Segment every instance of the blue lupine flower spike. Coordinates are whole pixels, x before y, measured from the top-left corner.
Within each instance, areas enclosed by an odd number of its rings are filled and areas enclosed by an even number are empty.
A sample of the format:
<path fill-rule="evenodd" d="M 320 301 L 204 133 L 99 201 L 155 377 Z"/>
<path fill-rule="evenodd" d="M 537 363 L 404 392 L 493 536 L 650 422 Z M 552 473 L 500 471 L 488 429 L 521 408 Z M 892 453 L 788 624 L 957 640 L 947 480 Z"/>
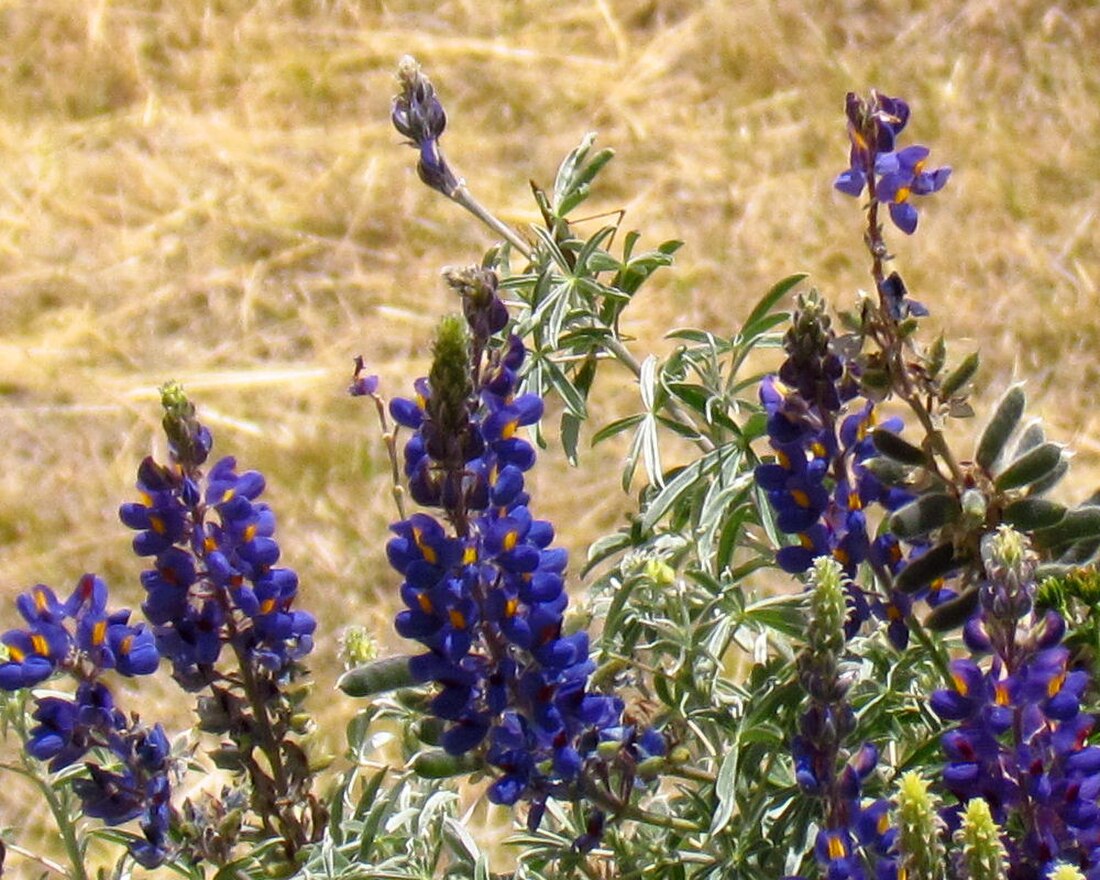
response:
<path fill-rule="evenodd" d="M 565 551 L 553 546 L 553 525 L 533 517 L 524 475 L 535 462 L 535 450 L 518 432 L 542 418 L 542 398 L 518 391 L 519 375 L 526 352 L 519 338 L 493 339 L 507 323 L 507 312 L 496 294 L 496 276 L 479 269 L 451 272 L 448 279 L 463 299 L 465 322 L 445 318 L 437 335 L 430 381 L 417 381 L 415 398 L 390 401 L 392 418 L 413 431 L 405 447 L 405 468 L 411 495 L 421 504 L 441 510 L 442 519 L 419 512 L 393 525 L 386 555 L 404 580 L 399 591 L 405 607 L 394 620 L 398 634 L 421 643 L 426 651 L 410 659 L 409 672 L 416 681 L 435 684 L 430 713 L 444 723 L 440 744 L 451 756 L 477 755 L 498 772 L 487 793 L 491 802 L 508 805 L 527 801 L 529 827 L 537 829 L 549 798 L 582 801 L 594 783 L 604 787 L 613 770 L 627 792 L 642 779 L 636 768 L 645 762 L 647 780 L 666 749 L 659 731 L 640 731 L 624 720 L 622 700 L 591 691 L 588 680 L 594 669 L 585 632 L 566 634 L 562 620 L 568 601 L 564 589 Z M 594 810 L 576 846 L 583 851 L 597 844 L 606 817 Z"/>

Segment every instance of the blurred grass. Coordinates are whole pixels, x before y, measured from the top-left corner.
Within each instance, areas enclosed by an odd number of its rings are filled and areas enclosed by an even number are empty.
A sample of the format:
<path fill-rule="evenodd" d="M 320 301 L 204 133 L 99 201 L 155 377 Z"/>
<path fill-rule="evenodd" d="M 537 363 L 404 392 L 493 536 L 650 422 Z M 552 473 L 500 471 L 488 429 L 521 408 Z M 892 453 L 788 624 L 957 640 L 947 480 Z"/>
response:
<path fill-rule="evenodd" d="M 415 179 L 414 157 L 388 125 L 393 69 L 401 53 L 417 55 L 449 109 L 447 155 L 481 200 L 520 227 L 537 219 L 526 180 L 549 184 L 558 160 L 590 128 L 619 153 L 587 207 L 592 214 L 622 208 L 647 241 L 686 238 L 675 268 L 653 281 L 626 319 L 637 352 L 669 350 L 661 334 L 676 323 L 727 332 L 776 278 L 804 268 L 834 301 L 847 302 L 867 280 L 856 204 L 832 191 L 831 178 L 846 164 L 843 93 L 873 87 L 911 100 L 911 137 L 933 147 L 933 160 L 956 168 L 947 190 L 925 204 L 917 237 L 890 236 L 911 291 L 934 312 L 928 326 L 984 351 L 983 398 L 1023 375 L 1054 436 L 1077 444 L 1072 498 L 1085 496 L 1100 472 L 1096 398 L 1100 387 L 1097 214 L 1100 202 L 1100 10 L 1090 2 L 850 2 L 633 0 L 514 0 L 506 3 L 297 0 L 8 1 L 0 6 L 0 568 L 9 596 L 40 580 L 66 591 L 84 570 L 100 571 L 128 603 L 140 602 L 139 569 L 114 511 L 130 494 L 141 455 L 162 450 L 154 388 L 170 377 L 182 380 L 216 433 L 217 451 L 266 472 L 285 560 L 302 574 L 301 604 L 319 615 L 316 701 L 338 750 L 348 703 L 330 698 L 340 626 L 365 622 L 389 645 L 396 582 L 381 553 L 390 510 L 385 465 L 370 409 L 344 396 L 353 354 L 362 352 L 393 395 L 422 373 L 434 316 L 453 306 L 437 275 L 441 266 L 476 261 L 492 239 Z M 560 539 L 579 559 L 589 539 L 616 526 L 632 501 L 614 488 L 621 446 L 590 451 L 572 473 L 555 447 L 543 455 L 533 492 L 538 511 L 560 523 Z M 635 405 L 629 377 L 607 375 L 593 408 L 594 427 Z M 143 715 L 187 717 L 149 701 Z"/>

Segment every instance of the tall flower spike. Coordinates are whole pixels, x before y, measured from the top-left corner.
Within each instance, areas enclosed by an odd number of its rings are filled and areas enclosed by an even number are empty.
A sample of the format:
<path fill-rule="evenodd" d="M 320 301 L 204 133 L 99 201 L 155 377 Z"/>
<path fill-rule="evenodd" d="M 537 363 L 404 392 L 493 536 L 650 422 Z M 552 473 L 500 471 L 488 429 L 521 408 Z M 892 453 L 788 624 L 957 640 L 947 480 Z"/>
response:
<path fill-rule="evenodd" d="M 843 571 L 835 559 L 819 558 L 813 565 L 807 617 L 807 644 L 797 661 L 800 682 L 809 696 L 808 705 L 799 720 L 799 729 L 791 744 L 796 780 L 803 792 L 820 800 L 822 817 L 814 848 L 815 856 L 826 877 L 864 878 L 863 861 L 874 860 L 879 876 L 891 876 L 895 868 L 892 848 L 896 834 L 889 824 L 889 803 L 882 799 L 866 805 L 862 803 L 862 785 L 877 765 L 878 749 L 866 742 L 843 761 L 843 742 L 855 727 L 855 716 L 847 700 L 848 682 L 840 667 L 846 639 L 844 630 L 847 608 Z"/>
<path fill-rule="evenodd" d="M 451 285 L 463 296 L 467 332 L 460 318 L 444 319 L 435 341 L 430 379 L 416 381 L 417 398 L 391 401 L 390 412 L 398 423 L 413 430 L 404 452 L 411 495 L 422 504 L 441 509 L 445 522 L 419 512 L 395 524 L 386 554 L 403 579 L 400 591 L 405 608 L 394 620 L 399 635 L 419 641 L 427 651 L 409 660 L 408 672 L 415 681 L 435 684 L 429 711 L 444 727 L 437 741 L 451 757 L 479 757 L 498 772 L 487 793 L 494 804 L 528 802 L 528 826 L 538 828 L 548 799 L 584 801 L 595 787 L 604 791 L 602 805 L 628 800 L 633 784 L 651 778 L 667 747 L 656 731 L 640 731 L 622 721 L 623 701 L 590 691 L 589 678 L 594 670 L 586 632 L 568 633 L 564 630 L 566 552 L 553 546 L 553 525 L 533 517 L 524 477 L 535 461 L 534 449 L 517 431 L 540 420 L 543 404 L 538 395 L 518 393 L 519 372 L 526 353 L 518 336 L 494 343 L 489 336 L 505 325 L 507 315 L 496 296 L 496 277 L 479 269 L 450 274 Z M 604 825 L 604 813 L 593 810 L 576 847 L 583 851 L 595 845 Z"/>

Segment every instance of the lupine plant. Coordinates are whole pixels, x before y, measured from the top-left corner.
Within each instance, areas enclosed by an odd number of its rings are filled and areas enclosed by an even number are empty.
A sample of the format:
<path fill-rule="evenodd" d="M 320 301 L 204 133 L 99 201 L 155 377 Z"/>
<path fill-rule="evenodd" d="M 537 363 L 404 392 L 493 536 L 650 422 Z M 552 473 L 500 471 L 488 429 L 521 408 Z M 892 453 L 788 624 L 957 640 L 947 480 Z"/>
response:
<path fill-rule="evenodd" d="M 648 278 L 671 264 L 677 240 L 643 250 L 619 217 L 586 237 L 576 214 L 612 156 L 589 136 L 563 161 L 551 188 L 532 187 L 541 223 L 513 229 L 479 202 L 444 154 L 445 107 L 415 60 L 401 61 L 391 121 L 416 151 L 419 179 L 483 223 L 500 239 L 478 263 L 443 272 L 456 309 L 437 323 L 429 373 L 390 393 L 359 355 L 349 389 L 378 423 L 380 455 L 389 458 L 396 518 L 384 540 L 396 635 L 408 649 L 382 657 L 365 629 L 319 634 L 293 569 L 283 566 L 263 477 L 225 456 L 208 465 L 214 439 L 178 383 L 161 388 L 167 458 L 139 464 L 136 497 L 118 511 L 132 538 L 141 611 L 111 610 L 105 581 L 88 573 L 65 600 L 40 583 L 15 599 L 23 624 L 2 634 L 3 730 L 15 747 L 2 765 L 39 791 L 56 826 L 57 847 L 35 854 L 5 828 L 0 857 L 74 880 L 172 873 L 191 878 L 856 878 L 891 880 L 1100 878 L 1100 745 L 1096 740 L 1100 509 L 1094 497 L 1072 506 L 1048 496 L 1068 469 L 1068 452 L 1025 415 L 1023 386 L 1013 384 L 983 419 L 969 400 L 979 358 L 925 336 L 929 308 L 909 294 L 886 234 L 916 235 L 919 223 L 949 223 L 950 167 L 929 164 L 930 148 L 906 143 L 909 103 L 874 91 L 845 98 L 848 162 L 833 183 L 852 203 L 867 252 L 870 291 L 832 297 L 792 274 L 747 307 L 733 335 L 674 328 L 671 355 L 636 355 L 620 319 Z M 574 524 L 543 520 L 532 473 L 579 459 L 582 440 L 625 443 L 621 489 L 641 491 L 624 527 L 590 539 L 587 559 L 571 562 L 555 538 Z M 330 768 L 310 739 L 307 657 L 341 643 L 345 672 L 336 684 L 354 709 L 343 763 Z M 194 728 L 170 737 L 151 710 L 120 699 L 119 679 L 146 679 L 160 670 L 194 700 Z M 588 430 L 588 404 L 612 364 L 637 380 L 640 411 Z M 695 449 L 687 464 L 665 467 L 667 443 Z M 515 829 L 508 839 L 480 833 L 495 822 Z"/>

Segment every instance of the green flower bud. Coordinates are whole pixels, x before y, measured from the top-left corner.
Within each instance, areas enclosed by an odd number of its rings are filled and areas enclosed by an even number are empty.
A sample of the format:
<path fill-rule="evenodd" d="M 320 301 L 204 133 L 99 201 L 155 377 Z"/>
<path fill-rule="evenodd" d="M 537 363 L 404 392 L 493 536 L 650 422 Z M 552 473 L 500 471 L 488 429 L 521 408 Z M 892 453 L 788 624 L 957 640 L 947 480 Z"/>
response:
<path fill-rule="evenodd" d="M 945 848 L 942 839 L 943 822 L 938 815 L 936 802 L 929 791 L 929 783 L 911 770 L 901 777 L 899 784 L 895 822 L 898 829 L 899 877 L 904 872 L 908 880 L 943 880 L 945 869 Z"/>
<path fill-rule="evenodd" d="M 1000 828 L 993 819 L 987 802 L 980 798 L 974 798 L 967 803 L 961 818 L 961 825 L 954 838 L 955 842 L 961 849 L 962 876 L 968 880 L 1005 880 L 1007 855 L 1001 839 Z"/>
<path fill-rule="evenodd" d="M 985 496 L 979 489 L 968 489 L 962 495 L 960 500 L 962 511 L 963 522 L 967 527 L 972 528 L 981 525 L 985 520 L 988 509 L 988 503 Z"/>
<path fill-rule="evenodd" d="M 375 660 L 378 654 L 377 642 L 365 626 L 348 626 L 340 640 L 340 658 L 346 670 L 361 666 Z"/>
<path fill-rule="evenodd" d="M 847 616 L 847 607 L 844 589 L 844 575 L 840 564 L 831 557 L 823 556 L 815 559 L 810 580 L 811 586 L 807 638 L 811 651 L 838 655 L 844 650 L 844 627 Z"/>
<path fill-rule="evenodd" d="M 1046 875 L 1047 880 L 1085 880 L 1084 876 L 1080 870 L 1075 866 L 1065 863 L 1059 863 L 1052 868 L 1050 872 Z"/>
<path fill-rule="evenodd" d="M 160 388 L 161 402 L 164 413 L 162 424 L 168 439 L 171 454 L 174 459 L 186 468 L 193 468 L 203 464 L 209 454 L 212 444 L 211 434 L 196 418 L 194 406 L 187 397 L 181 384 L 175 381 L 169 381 Z"/>
<path fill-rule="evenodd" d="M 470 419 L 469 404 L 473 391 L 468 333 L 465 320 L 452 314 L 441 319 L 433 347 L 433 360 L 429 376 L 431 395 L 427 402 L 428 428 L 425 432 L 428 453 L 435 459 L 455 468 L 460 468 L 467 459 L 466 443 L 470 434 Z"/>

